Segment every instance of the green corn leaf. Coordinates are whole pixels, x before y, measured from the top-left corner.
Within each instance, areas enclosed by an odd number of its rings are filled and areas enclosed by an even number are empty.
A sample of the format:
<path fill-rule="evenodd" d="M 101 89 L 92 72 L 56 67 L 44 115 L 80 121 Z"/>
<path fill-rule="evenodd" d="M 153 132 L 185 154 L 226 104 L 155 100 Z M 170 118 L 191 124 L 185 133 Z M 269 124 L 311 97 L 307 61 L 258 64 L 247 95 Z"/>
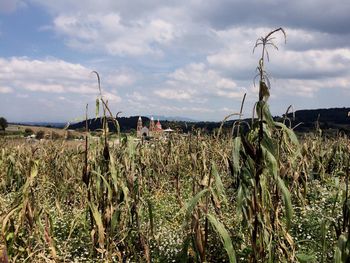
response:
<path fill-rule="evenodd" d="M 225 202 L 223 203 L 227 203 L 224 187 L 224 186 L 222 182 L 221 178 L 217 170 L 217 168 L 214 162 L 212 164 L 212 173 L 214 177 L 215 181 L 215 188 L 219 197 Z"/>
<path fill-rule="evenodd" d="M 107 188 L 108 194 L 108 200 L 111 201 L 112 199 L 112 190 L 110 186 L 105 177 L 101 175 L 101 174 L 94 171 L 92 172 L 94 173 L 100 178 L 101 178 Z"/>
<path fill-rule="evenodd" d="M 271 138 L 272 137 L 271 134 L 268 129 L 264 129 L 264 134 L 263 138 L 261 142 L 262 146 L 263 146 L 276 157 L 277 153 L 276 141 Z"/>
<path fill-rule="evenodd" d="M 11 210 L 2 220 L 2 226 L 1 230 L 2 236 L 6 236 L 6 231 L 7 225 L 10 220 L 11 216 L 23 208 L 23 204 L 20 204 L 20 205 Z"/>
<path fill-rule="evenodd" d="M 283 180 L 278 176 L 277 178 L 278 182 L 278 186 L 282 193 L 282 197 L 284 201 L 286 217 L 287 221 L 287 228 L 289 229 L 290 227 L 293 211 L 291 200 L 290 192 L 289 191 L 285 185 Z"/>
<path fill-rule="evenodd" d="M 342 263 L 342 253 L 340 249 L 338 248 L 340 247 L 336 247 L 335 249 L 334 262 L 337 263 Z"/>
<path fill-rule="evenodd" d="M 96 206 L 91 202 L 89 204 L 91 210 L 96 224 L 98 229 L 98 240 L 100 248 L 104 248 L 105 234 L 105 230 L 102 221 L 102 217 Z"/>
<path fill-rule="evenodd" d="M 235 263 L 236 261 L 235 252 L 232 243 L 232 241 L 229 235 L 228 231 L 227 231 L 222 223 L 218 221 L 216 217 L 210 214 L 206 214 L 207 217 L 213 227 L 218 233 L 223 243 L 225 249 L 229 257 L 229 259 L 230 263 Z"/>
<path fill-rule="evenodd" d="M 128 143 L 128 152 L 130 159 L 133 159 L 135 155 L 136 151 L 135 150 L 136 146 L 134 142 L 131 140 L 129 140 Z"/>
<path fill-rule="evenodd" d="M 119 189 L 118 171 L 116 168 L 116 166 L 115 161 L 113 156 L 111 154 L 110 159 L 110 161 L 109 168 L 111 176 L 114 189 L 115 193 L 118 193 Z"/>
<path fill-rule="evenodd" d="M 289 139 L 294 145 L 299 146 L 299 142 L 296 135 L 295 135 L 294 131 L 290 129 L 284 124 L 279 122 L 275 122 L 275 126 L 276 126 L 282 129 L 283 132 L 287 135 Z"/>
<path fill-rule="evenodd" d="M 153 237 L 154 231 L 154 222 L 153 207 L 152 203 L 150 199 L 148 199 L 147 202 L 148 206 L 148 210 L 150 223 L 150 229 Z"/>
<path fill-rule="evenodd" d="M 39 162 L 37 161 L 35 161 L 32 166 L 31 169 L 30 176 L 26 181 L 23 187 L 23 190 L 22 190 L 24 194 L 27 194 L 29 189 L 29 186 L 30 188 L 32 184 L 35 177 L 37 176 L 38 172 L 38 166 Z"/>
<path fill-rule="evenodd" d="M 338 239 L 337 246 L 337 248 L 339 248 L 341 254 L 344 254 L 342 253 L 346 250 L 346 246 L 348 241 L 347 237 L 343 234 L 342 233 Z"/>
<path fill-rule="evenodd" d="M 274 121 L 270 112 L 268 104 L 264 101 L 260 101 L 257 103 L 256 110 L 257 114 L 259 118 L 259 119 L 263 119 L 269 125 L 267 126 L 273 127 L 274 125 Z"/>
<path fill-rule="evenodd" d="M 176 262 L 183 263 L 188 263 L 189 261 L 188 251 L 190 246 L 191 241 L 191 237 L 190 235 L 186 237 L 183 243 L 182 247 L 180 251 L 176 257 Z"/>
<path fill-rule="evenodd" d="M 111 229 L 112 233 L 114 232 L 117 226 L 120 214 L 120 211 L 119 210 L 115 210 L 113 213 L 111 220 Z"/>
<path fill-rule="evenodd" d="M 301 253 L 297 254 L 296 255 L 297 260 L 301 263 L 310 263 L 315 262 L 315 258 L 314 255 L 305 254 Z"/>
<path fill-rule="evenodd" d="M 241 137 L 235 137 L 233 143 L 233 148 L 232 157 L 234 172 L 236 176 L 239 171 L 240 169 L 240 153 L 242 141 L 241 143 Z"/>
<path fill-rule="evenodd" d="M 277 174 L 278 168 L 277 161 L 273 154 L 267 149 L 263 146 L 262 147 L 263 153 L 266 161 L 267 161 L 270 174 L 273 174 L 274 178 L 277 178 Z"/>
<path fill-rule="evenodd" d="M 185 210 L 186 208 L 186 218 L 189 218 L 193 211 L 195 207 L 199 201 L 205 194 L 209 192 L 209 188 L 205 188 L 194 196 L 186 205 Z"/>
<path fill-rule="evenodd" d="M 321 262 L 323 263 L 324 261 L 325 254 L 326 248 L 326 236 L 328 228 L 327 227 L 327 223 L 326 219 L 323 219 L 321 223 L 321 232 L 320 230 L 321 238 L 321 249 L 322 247 L 321 254 Z"/>
<path fill-rule="evenodd" d="M 238 189 L 237 196 L 237 206 L 236 204 L 237 209 L 236 209 L 238 214 L 241 214 L 243 209 L 244 192 L 241 184 Z"/>

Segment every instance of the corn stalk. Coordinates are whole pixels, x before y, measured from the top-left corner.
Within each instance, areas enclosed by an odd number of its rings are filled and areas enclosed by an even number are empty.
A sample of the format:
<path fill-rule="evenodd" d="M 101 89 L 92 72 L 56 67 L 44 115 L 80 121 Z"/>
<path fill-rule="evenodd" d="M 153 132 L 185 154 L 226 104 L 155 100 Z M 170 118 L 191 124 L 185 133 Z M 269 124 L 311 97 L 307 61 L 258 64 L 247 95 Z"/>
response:
<path fill-rule="evenodd" d="M 238 137 L 234 138 L 233 145 L 232 166 L 233 172 L 238 181 L 237 202 L 238 210 L 242 215 L 242 225 L 248 229 L 250 237 L 251 251 L 250 262 L 275 262 L 285 260 L 291 262 L 295 260 L 294 243 L 288 231 L 290 227 L 292 214 L 291 196 L 287 184 L 291 179 L 284 172 L 283 167 L 296 160 L 299 149 L 298 141 L 292 130 L 282 123 L 274 122 L 267 102 L 270 95 L 270 83 L 265 68 L 265 58 L 269 59 L 267 46 L 277 47 L 272 41 L 274 33 L 282 32 L 285 38 L 285 31 L 279 28 L 258 39 L 254 48 L 262 46 L 262 51 L 258 66 L 259 88 L 259 99 L 255 107 L 257 118 L 252 120 L 252 127 L 247 134 L 240 133 Z M 284 211 L 281 209 L 284 202 Z"/>

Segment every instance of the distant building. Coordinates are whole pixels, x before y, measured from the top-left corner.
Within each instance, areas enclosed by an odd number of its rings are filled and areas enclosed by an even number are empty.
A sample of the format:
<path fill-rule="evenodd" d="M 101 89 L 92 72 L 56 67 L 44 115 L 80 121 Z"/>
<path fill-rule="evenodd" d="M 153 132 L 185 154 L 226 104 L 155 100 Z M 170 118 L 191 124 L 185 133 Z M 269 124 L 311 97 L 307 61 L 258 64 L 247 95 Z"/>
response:
<path fill-rule="evenodd" d="M 138 118 L 137 127 L 137 136 L 138 138 L 145 137 L 159 137 L 162 135 L 163 131 L 162 126 L 159 119 L 155 125 L 154 120 L 152 116 L 150 121 L 149 128 L 145 127 L 147 126 L 143 126 L 142 119 L 141 117 Z"/>
<path fill-rule="evenodd" d="M 155 126 L 154 131 L 157 132 L 162 132 L 163 131 L 162 126 L 159 120 L 158 120 L 156 125 Z"/>
<path fill-rule="evenodd" d="M 140 136 L 145 137 L 146 137 L 150 136 L 149 129 L 145 126 L 146 127 L 142 127 L 142 130 L 141 128 L 139 135 L 138 133 L 138 137 L 142 137 Z"/>

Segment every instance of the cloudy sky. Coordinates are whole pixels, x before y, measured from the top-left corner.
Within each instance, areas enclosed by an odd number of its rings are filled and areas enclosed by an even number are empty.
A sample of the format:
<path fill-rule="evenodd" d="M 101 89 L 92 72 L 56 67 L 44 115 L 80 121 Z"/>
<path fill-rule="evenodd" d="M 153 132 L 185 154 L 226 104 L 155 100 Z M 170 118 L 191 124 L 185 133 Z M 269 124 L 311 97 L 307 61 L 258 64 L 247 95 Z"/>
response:
<path fill-rule="evenodd" d="M 295 110 L 303 109 L 350 106 L 350 0 L 287 0 L 119 0 L 0 0 L 0 115 L 11 121 L 71 121 L 80 119 L 84 116 L 85 104 L 89 103 L 90 117 L 94 116 L 96 98 L 98 94 L 96 78 L 90 71 L 96 70 L 100 73 L 103 92 L 113 112 L 122 111 L 122 116 L 137 115 L 157 115 L 189 117 L 198 120 L 222 120 L 226 115 L 238 111 L 243 94 L 247 93 L 244 115 L 250 117 L 254 103 L 257 98 L 257 90 L 253 81 L 260 52 L 252 52 L 256 39 L 265 35 L 274 28 L 283 27 L 288 35 L 286 45 L 281 34 L 276 35 L 275 43 L 279 46 L 279 50 L 270 50 L 270 61 L 266 66 L 271 78 L 271 91 L 270 107 L 274 115 L 282 114 L 291 103 Z"/>

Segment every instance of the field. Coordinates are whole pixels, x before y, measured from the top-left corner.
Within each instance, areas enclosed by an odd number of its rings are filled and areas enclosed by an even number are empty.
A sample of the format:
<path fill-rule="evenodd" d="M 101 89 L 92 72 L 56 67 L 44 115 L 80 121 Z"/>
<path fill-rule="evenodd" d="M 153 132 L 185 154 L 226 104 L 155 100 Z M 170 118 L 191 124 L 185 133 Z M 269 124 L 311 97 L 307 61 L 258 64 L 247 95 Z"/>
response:
<path fill-rule="evenodd" d="M 254 222 L 249 191 L 246 180 L 252 180 L 236 173 L 234 167 L 237 141 L 226 137 L 220 138 L 198 134 L 186 137 L 178 136 L 168 140 L 143 143 L 124 139 L 122 144 L 109 149 L 109 159 L 105 160 L 103 140 L 91 143 L 88 152 L 88 173 L 90 177 L 88 187 L 83 176 L 85 165 L 83 147 L 66 147 L 64 141 L 49 142 L 43 145 L 29 145 L 25 143 L 16 147 L 8 146 L 6 140 L 2 140 L 0 161 L 1 181 L 0 209 L 3 243 L 7 243 L 7 252 L 11 261 L 48 262 L 93 262 L 100 261 L 155 262 L 187 262 L 204 261 L 202 257 L 209 262 L 229 262 L 232 250 L 238 262 L 252 261 L 252 228 Z M 305 262 L 333 262 L 338 240 L 347 236 L 343 232 L 348 230 L 349 220 L 343 209 L 347 209 L 348 151 L 349 141 L 345 138 L 326 139 L 313 135 L 301 139 L 300 151 L 293 160 L 284 160 L 279 164 L 278 173 L 289 190 L 293 213 L 289 219 L 283 187 L 274 190 L 272 180 L 266 178 L 265 198 L 279 201 L 262 200 L 260 213 L 271 227 L 276 227 L 275 231 L 264 230 L 273 241 L 257 245 L 274 254 L 274 258 L 281 260 L 298 260 Z M 273 215 L 278 218 L 278 223 L 272 224 Z M 286 229 L 289 223 L 289 235 Z"/>
<path fill-rule="evenodd" d="M 121 134 L 118 124 L 102 95 L 99 76 L 97 72 L 100 95 L 96 104 L 96 116 L 102 106 L 102 128 L 97 137 L 86 129 L 84 141 L 74 142 L 57 138 L 34 143 L 11 139 L 7 136 L 0 137 L 0 213 L 1 233 L 0 262 L 203 262 L 350 262 L 350 211 L 349 188 L 350 141 L 343 132 L 331 137 L 324 135 L 317 122 L 313 132 L 296 136 L 288 116 L 289 107 L 284 118 L 279 121 L 274 120 L 269 110 L 268 99 L 270 95 L 269 81 L 264 68 L 266 45 L 273 45 L 271 36 L 278 32 L 285 34 L 281 27 L 256 42 L 256 47 L 262 47 L 263 51 L 257 68 L 259 81 L 259 98 L 254 107 L 254 115 L 250 122 L 241 119 L 245 96 L 242 101 L 240 112 L 227 116 L 223 122 L 233 116 L 239 117 L 230 130 L 220 128 L 210 135 L 198 129 L 185 134 L 180 133 L 151 140 L 136 140 L 127 134 Z M 108 129 L 108 120 L 115 124 L 116 132 L 112 134 Z"/>
<path fill-rule="evenodd" d="M 16 138 L 24 136 L 29 136 L 33 134 L 37 134 L 38 132 L 43 134 L 42 136 L 47 138 L 52 139 L 52 137 L 57 138 L 63 138 L 67 137 L 67 133 L 69 133 L 72 138 L 79 138 L 83 136 L 80 132 L 57 128 L 51 127 L 35 126 L 10 124 L 6 129 L 7 138 Z"/>

